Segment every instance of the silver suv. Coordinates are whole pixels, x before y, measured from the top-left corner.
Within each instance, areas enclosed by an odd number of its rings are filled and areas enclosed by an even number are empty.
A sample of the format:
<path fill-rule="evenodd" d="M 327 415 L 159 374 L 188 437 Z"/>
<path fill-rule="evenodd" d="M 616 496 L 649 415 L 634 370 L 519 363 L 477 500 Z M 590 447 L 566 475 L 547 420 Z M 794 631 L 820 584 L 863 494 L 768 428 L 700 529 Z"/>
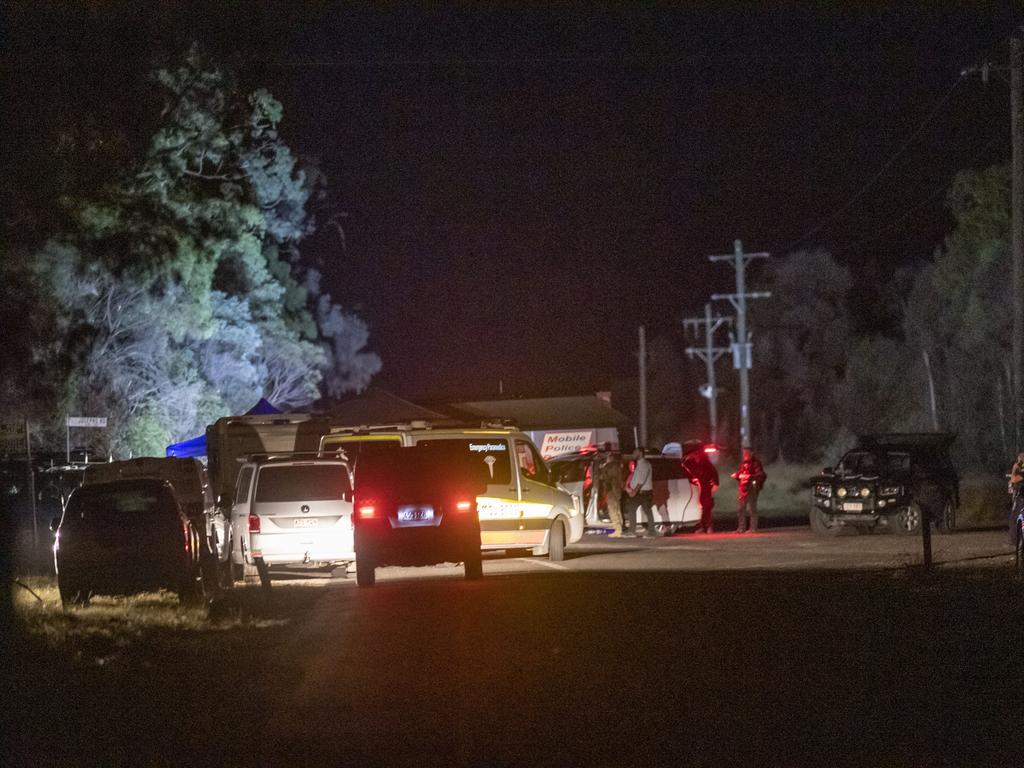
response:
<path fill-rule="evenodd" d="M 257 576 L 264 587 L 270 587 L 270 566 L 300 565 L 346 566 L 355 559 L 352 520 L 353 501 L 351 475 L 347 461 L 336 459 L 254 458 L 244 463 L 238 475 L 231 515 L 230 554 L 233 580 L 253 580 Z"/>

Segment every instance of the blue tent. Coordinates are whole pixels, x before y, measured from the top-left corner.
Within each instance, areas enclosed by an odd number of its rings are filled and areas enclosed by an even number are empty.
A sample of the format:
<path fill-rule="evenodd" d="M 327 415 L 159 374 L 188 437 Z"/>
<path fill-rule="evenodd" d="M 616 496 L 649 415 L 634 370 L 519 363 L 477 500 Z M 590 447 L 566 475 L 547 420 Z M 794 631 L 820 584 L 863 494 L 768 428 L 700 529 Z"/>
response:
<path fill-rule="evenodd" d="M 207 455 L 206 434 L 184 441 L 170 445 L 166 449 L 167 457 L 193 458 Z M 283 413 L 264 398 L 260 399 L 245 415 L 268 415 Z"/>

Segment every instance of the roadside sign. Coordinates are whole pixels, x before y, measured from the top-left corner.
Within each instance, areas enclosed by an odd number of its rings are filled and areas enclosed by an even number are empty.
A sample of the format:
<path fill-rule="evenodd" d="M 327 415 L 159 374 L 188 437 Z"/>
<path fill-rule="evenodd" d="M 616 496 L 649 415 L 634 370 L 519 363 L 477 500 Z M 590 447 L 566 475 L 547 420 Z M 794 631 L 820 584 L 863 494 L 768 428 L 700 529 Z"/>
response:
<path fill-rule="evenodd" d="M 67 416 L 67 427 L 103 428 L 107 427 L 107 417 L 95 417 Z"/>
<path fill-rule="evenodd" d="M 11 452 L 19 452 L 25 449 L 25 422 L 0 422 L 0 450 Z"/>
<path fill-rule="evenodd" d="M 554 431 L 545 433 L 540 448 L 542 458 L 546 460 L 562 454 L 578 452 L 593 442 L 593 430 L 581 430 L 579 431 Z"/>

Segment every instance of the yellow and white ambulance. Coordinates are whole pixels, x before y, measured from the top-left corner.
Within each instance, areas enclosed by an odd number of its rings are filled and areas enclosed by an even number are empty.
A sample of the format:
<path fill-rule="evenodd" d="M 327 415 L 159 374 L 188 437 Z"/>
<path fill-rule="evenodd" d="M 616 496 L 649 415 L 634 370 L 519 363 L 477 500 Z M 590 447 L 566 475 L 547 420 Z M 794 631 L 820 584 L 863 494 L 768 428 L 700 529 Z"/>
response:
<path fill-rule="evenodd" d="M 565 545 L 577 542 L 583 537 L 585 525 L 580 499 L 557 486 L 538 450 L 529 438 L 519 430 L 503 426 L 472 428 L 439 425 L 435 427 L 426 422 L 411 422 L 403 424 L 336 428 L 321 438 L 320 455 L 327 457 L 342 451 L 354 465 L 357 485 L 359 455 L 365 452 L 390 450 L 444 440 L 462 442 L 467 453 L 480 462 L 487 483 L 485 491 L 477 498 L 482 550 L 503 550 L 525 554 L 546 555 L 553 561 L 563 560 Z"/>

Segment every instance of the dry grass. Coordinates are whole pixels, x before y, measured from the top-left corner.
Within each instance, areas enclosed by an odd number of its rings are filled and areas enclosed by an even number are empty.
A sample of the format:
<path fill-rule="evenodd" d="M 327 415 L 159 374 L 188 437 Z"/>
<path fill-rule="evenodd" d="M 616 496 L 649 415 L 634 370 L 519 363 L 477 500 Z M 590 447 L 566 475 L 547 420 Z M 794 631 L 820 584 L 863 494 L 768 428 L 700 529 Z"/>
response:
<path fill-rule="evenodd" d="M 255 618 L 240 611 L 222 612 L 214 621 L 207 606 L 185 606 L 180 604 L 176 595 L 165 591 L 140 593 L 128 596 L 109 596 L 93 597 L 88 606 L 63 609 L 60 599 L 56 579 L 52 577 L 27 576 L 18 578 L 12 588 L 16 622 L 23 633 L 73 662 L 102 665 L 113 661 L 157 634 L 187 634 L 217 632 L 245 627 L 252 628 L 278 625 L 283 622 Z"/>

